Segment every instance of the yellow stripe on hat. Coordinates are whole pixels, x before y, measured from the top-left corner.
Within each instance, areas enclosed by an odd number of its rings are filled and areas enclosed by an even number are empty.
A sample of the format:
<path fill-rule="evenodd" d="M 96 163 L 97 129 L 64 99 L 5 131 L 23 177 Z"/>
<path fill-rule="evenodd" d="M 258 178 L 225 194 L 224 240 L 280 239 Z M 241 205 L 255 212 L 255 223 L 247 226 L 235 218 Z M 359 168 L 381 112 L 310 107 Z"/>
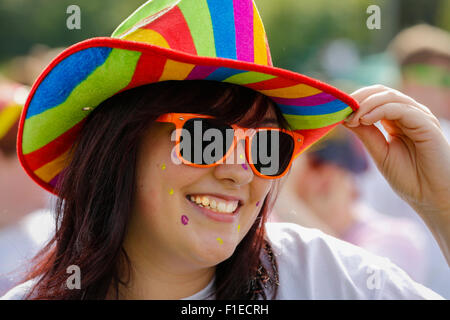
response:
<path fill-rule="evenodd" d="M 40 168 L 34 171 L 35 175 L 37 176 L 44 181 L 48 183 L 58 174 L 59 174 L 66 164 L 67 157 L 69 152 L 69 150 L 64 153 L 52 161 L 46 164 Z"/>
<path fill-rule="evenodd" d="M 165 64 L 163 72 L 159 80 L 159 81 L 172 80 L 182 80 L 186 79 L 192 70 L 195 66 L 196 65 L 184 63 L 168 59 Z"/>
<path fill-rule="evenodd" d="M 253 2 L 253 15 L 254 37 L 254 64 L 267 65 L 267 55 L 265 39 L 265 33 L 263 24 L 256 7 Z"/>
<path fill-rule="evenodd" d="M 123 38 L 125 40 L 142 42 L 151 44 L 166 48 L 170 48 L 169 44 L 168 43 L 164 37 L 159 33 L 153 30 L 149 29 L 138 29 L 130 34 Z"/>
<path fill-rule="evenodd" d="M 320 90 L 315 88 L 308 85 L 303 84 L 299 84 L 294 86 L 276 89 L 268 90 L 257 90 L 266 95 L 270 97 L 285 98 L 298 98 L 311 96 L 323 92 Z"/>
<path fill-rule="evenodd" d="M 0 139 L 2 139 L 8 132 L 18 120 L 20 116 L 23 107 L 16 104 L 13 104 L 6 107 L 1 111 L 0 112 Z"/>

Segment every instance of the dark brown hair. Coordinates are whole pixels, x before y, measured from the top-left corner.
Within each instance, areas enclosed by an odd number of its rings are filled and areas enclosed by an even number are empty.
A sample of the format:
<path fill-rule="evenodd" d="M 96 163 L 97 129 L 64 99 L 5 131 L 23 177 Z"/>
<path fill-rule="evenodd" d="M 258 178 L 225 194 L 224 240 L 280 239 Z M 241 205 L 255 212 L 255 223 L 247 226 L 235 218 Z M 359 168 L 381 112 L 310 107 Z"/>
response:
<path fill-rule="evenodd" d="M 195 80 L 191 81 L 167 81 L 143 86 L 120 93 L 103 102 L 87 117 L 77 141 L 70 150 L 71 158 L 57 187 L 58 197 L 55 208 L 57 226 L 55 235 L 48 244 L 35 258 L 35 266 L 26 279 L 38 278 L 27 299 L 105 299 L 113 289 L 117 298 L 120 285 L 126 285 L 130 272 L 130 262 L 122 246 L 126 234 L 129 217 L 134 199 L 136 179 L 136 162 L 139 145 L 146 130 L 159 115 L 170 112 L 189 112 L 213 115 L 229 123 L 239 123 L 249 111 L 253 116 L 243 126 L 256 127 L 264 117 L 267 110 L 275 105 L 269 98 L 245 87 L 213 81 Z M 270 246 L 266 241 L 264 224 L 277 196 L 280 181 L 276 180 L 268 194 L 254 223 L 231 257 L 216 266 L 215 293 L 217 299 L 267 299 L 266 292 L 272 292 L 272 298 L 276 295 L 278 276 L 275 259 L 271 253 Z M 68 290 L 66 286 L 67 275 L 66 268 L 71 265 L 77 265 L 82 272 L 81 289 Z M 281 127 L 288 127 L 278 108 L 274 108 Z M 120 266 L 126 266 L 126 277 Z"/>

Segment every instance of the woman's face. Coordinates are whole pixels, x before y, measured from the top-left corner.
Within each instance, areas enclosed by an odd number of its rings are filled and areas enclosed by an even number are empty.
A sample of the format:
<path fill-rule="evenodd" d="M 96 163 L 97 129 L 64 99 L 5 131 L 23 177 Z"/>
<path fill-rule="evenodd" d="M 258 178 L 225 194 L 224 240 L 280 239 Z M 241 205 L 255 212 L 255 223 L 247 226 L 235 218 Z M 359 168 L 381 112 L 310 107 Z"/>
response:
<path fill-rule="evenodd" d="M 236 247 L 246 234 L 256 219 L 264 200 L 274 181 L 255 176 L 250 167 L 239 164 L 222 164 L 209 168 L 198 168 L 181 164 L 177 165 L 170 159 L 175 142 L 170 140 L 174 125 L 165 123 L 153 123 L 143 140 L 138 154 L 137 169 L 137 190 L 127 240 L 138 250 L 140 255 L 148 255 L 149 259 L 168 259 L 185 267 L 208 267 L 216 265 L 232 255 Z M 211 207 L 215 201 L 216 210 L 233 211 L 238 203 L 238 208 L 232 213 L 218 213 L 206 207 L 201 207 L 193 202 L 201 202 Z M 232 151 L 238 154 L 233 156 L 245 155 L 243 141 Z M 266 119 L 275 119 L 275 112 L 271 109 L 267 115 Z M 266 126 L 278 126 L 274 124 Z"/>

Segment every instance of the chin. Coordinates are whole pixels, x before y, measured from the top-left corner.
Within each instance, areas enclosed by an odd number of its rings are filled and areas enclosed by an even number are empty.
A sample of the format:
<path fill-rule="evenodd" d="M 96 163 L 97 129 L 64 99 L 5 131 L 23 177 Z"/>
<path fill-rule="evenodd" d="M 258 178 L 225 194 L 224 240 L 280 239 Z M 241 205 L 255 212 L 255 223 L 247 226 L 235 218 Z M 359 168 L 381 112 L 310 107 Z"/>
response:
<path fill-rule="evenodd" d="M 203 250 L 199 251 L 197 249 L 196 255 L 198 260 L 202 262 L 205 266 L 214 266 L 226 260 L 232 256 L 237 246 L 238 245 L 222 243 L 224 244 L 219 244 L 219 242 L 212 242 L 207 247 L 203 246 Z"/>

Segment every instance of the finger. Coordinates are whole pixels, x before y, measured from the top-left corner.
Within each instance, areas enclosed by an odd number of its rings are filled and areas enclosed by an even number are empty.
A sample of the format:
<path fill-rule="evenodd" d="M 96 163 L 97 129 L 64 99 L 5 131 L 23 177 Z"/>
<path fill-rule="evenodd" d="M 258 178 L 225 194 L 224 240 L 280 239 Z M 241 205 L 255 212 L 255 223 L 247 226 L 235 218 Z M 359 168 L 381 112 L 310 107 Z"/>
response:
<path fill-rule="evenodd" d="M 430 113 L 413 99 L 403 94 L 398 91 L 388 88 L 388 89 L 372 94 L 360 103 L 360 107 L 352 116 L 348 118 L 346 122 L 351 126 L 356 126 L 360 123 L 360 118 L 364 115 L 371 112 L 372 110 L 381 105 L 389 103 L 401 103 L 406 104 L 411 107 L 414 107 L 420 109 L 425 112 Z"/>
<path fill-rule="evenodd" d="M 344 122 L 344 126 L 358 136 L 358 137 L 364 145 L 368 152 L 370 154 L 378 168 L 381 170 L 383 162 L 386 157 L 388 148 L 388 143 L 382 132 L 374 125 L 364 125 L 356 127 L 348 127 Z"/>
<path fill-rule="evenodd" d="M 355 126 L 359 125 L 359 121 L 354 121 L 355 117 L 359 118 L 361 115 L 361 103 L 365 100 L 372 95 L 388 90 L 389 88 L 385 86 L 378 84 L 366 87 L 361 88 L 352 93 L 351 95 L 359 104 L 359 109 L 349 115 L 345 120 L 345 122 L 350 123 L 350 126 Z"/>
<path fill-rule="evenodd" d="M 404 134 L 411 138 L 414 141 L 422 140 L 425 136 L 427 132 L 430 133 L 434 132 L 439 129 L 433 121 L 432 116 L 413 106 L 408 106 L 402 103 L 388 103 L 374 109 L 370 112 L 362 116 L 360 120 L 361 124 L 366 125 L 371 125 L 380 120 L 388 120 L 395 121 Z"/>
<path fill-rule="evenodd" d="M 363 102 L 366 98 L 373 94 L 380 92 L 387 89 L 385 86 L 377 84 L 378 85 L 374 85 L 366 87 L 361 88 L 352 93 L 351 96 L 359 103 Z"/>

